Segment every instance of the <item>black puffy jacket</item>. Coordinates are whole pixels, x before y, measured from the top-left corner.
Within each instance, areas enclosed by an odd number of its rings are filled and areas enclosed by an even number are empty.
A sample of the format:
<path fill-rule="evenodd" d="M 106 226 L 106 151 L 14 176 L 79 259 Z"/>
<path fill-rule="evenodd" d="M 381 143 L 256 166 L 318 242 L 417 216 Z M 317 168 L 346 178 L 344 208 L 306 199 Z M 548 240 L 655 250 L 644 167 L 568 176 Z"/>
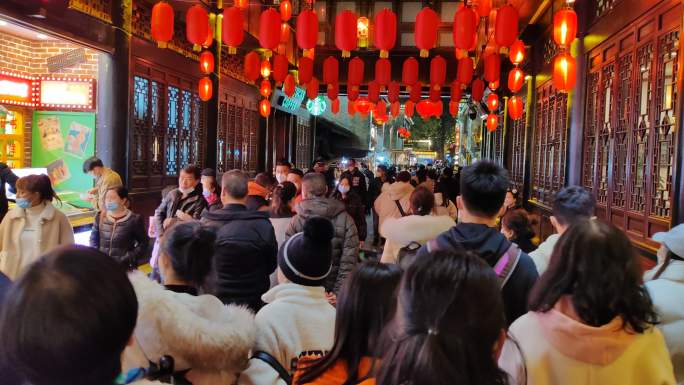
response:
<path fill-rule="evenodd" d="M 97 249 L 113 258 L 126 267 L 135 268 L 144 258 L 148 248 L 149 240 L 145 226 L 142 217 L 138 214 L 128 211 L 125 216 L 117 220 L 109 215 L 101 216 L 96 216 L 90 238 L 90 246 Z"/>
<path fill-rule="evenodd" d="M 224 304 L 235 304 L 246 305 L 256 312 L 262 305 L 261 297 L 270 287 L 269 275 L 275 271 L 277 264 L 277 243 L 274 230 L 269 219 L 269 212 L 257 211 L 248 211 L 244 205 L 236 204 L 230 204 L 219 210 L 205 212 L 202 217 L 202 222 L 216 229 L 217 236 L 214 257 L 214 275 L 211 290 Z"/>

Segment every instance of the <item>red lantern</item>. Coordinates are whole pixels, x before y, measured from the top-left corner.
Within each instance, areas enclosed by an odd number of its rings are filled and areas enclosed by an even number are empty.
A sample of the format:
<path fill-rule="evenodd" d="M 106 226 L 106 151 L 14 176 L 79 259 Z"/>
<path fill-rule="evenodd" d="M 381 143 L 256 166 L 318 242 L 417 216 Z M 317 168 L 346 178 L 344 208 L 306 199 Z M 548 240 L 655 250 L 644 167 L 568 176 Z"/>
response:
<path fill-rule="evenodd" d="M 381 58 L 376 61 L 375 66 L 375 81 L 381 86 L 386 86 L 391 80 L 391 63 L 389 59 Z"/>
<path fill-rule="evenodd" d="M 449 111 L 452 116 L 452 117 L 456 117 L 458 115 L 459 109 L 459 102 L 453 101 L 452 99 L 449 104 Z"/>
<path fill-rule="evenodd" d="M 298 46 L 305 51 L 315 47 L 318 39 L 318 28 L 319 24 L 317 16 L 315 12 L 311 10 L 303 10 L 297 18 L 297 22 L 296 33 Z"/>
<path fill-rule="evenodd" d="M 576 63 L 574 58 L 567 52 L 562 52 L 555 57 L 553 63 L 553 82 L 555 87 L 562 92 L 567 92 L 574 87 L 576 80 Z"/>
<path fill-rule="evenodd" d="M 576 36 L 577 30 L 577 16 L 575 12 L 572 8 L 564 8 L 555 13 L 553 25 L 553 35 L 555 43 L 561 46 L 568 46 L 572 43 Z"/>
<path fill-rule="evenodd" d="M 284 81 L 286 76 L 288 75 L 289 68 L 289 61 L 285 55 L 275 55 L 273 59 L 274 63 L 273 64 L 273 78 L 276 83 L 280 83 Z"/>
<path fill-rule="evenodd" d="M 473 36 L 476 36 L 477 20 L 477 16 L 475 12 L 471 7 L 461 6 L 455 14 L 453 26 L 453 36 L 454 46 L 459 49 L 463 49 L 470 50 L 473 40 Z"/>
<path fill-rule="evenodd" d="M 263 78 L 267 78 L 270 76 L 271 72 L 271 67 L 270 63 L 268 59 L 265 59 L 261 62 L 261 66 L 260 73 Z"/>
<path fill-rule="evenodd" d="M 349 88 L 348 89 L 348 94 L 347 96 L 349 101 L 356 101 L 359 97 L 359 87 L 357 86 L 353 86 Z"/>
<path fill-rule="evenodd" d="M 280 11 L 281 19 L 286 22 L 290 20 L 292 13 L 292 6 L 289 0 L 282 0 L 280 4 L 280 8 L 279 6 Z"/>
<path fill-rule="evenodd" d="M 285 79 L 283 83 L 283 91 L 286 96 L 291 97 L 294 95 L 296 86 L 294 77 L 292 74 L 288 74 Z"/>
<path fill-rule="evenodd" d="M 262 117 L 268 117 L 270 114 L 271 108 L 271 104 L 269 100 L 268 99 L 264 99 L 260 102 L 259 109 L 260 113 Z"/>
<path fill-rule="evenodd" d="M 399 101 L 400 88 L 400 84 L 395 81 L 393 81 L 389 84 L 388 89 L 388 98 L 389 102 L 394 103 Z"/>
<path fill-rule="evenodd" d="M 479 0 L 476 7 L 478 15 L 483 18 L 489 16 L 492 8 L 492 0 Z"/>
<path fill-rule="evenodd" d="M 521 97 L 517 96 L 513 96 L 508 100 L 507 107 L 509 115 L 513 120 L 521 119 L 524 111 L 524 105 Z"/>
<path fill-rule="evenodd" d="M 470 84 L 472 80 L 474 67 L 473 66 L 473 62 L 472 58 L 468 57 L 463 57 L 465 58 L 460 59 L 458 63 L 457 80 L 462 84 L 466 85 Z"/>
<path fill-rule="evenodd" d="M 272 86 L 269 80 L 268 79 L 264 79 L 261 83 L 260 88 L 260 93 L 264 98 L 268 98 L 271 95 L 272 91 Z"/>
<path fill-rule="evenodd" d="M 441 99 L 441 92 L 440 88 L 433 86 L 431 86 L 429 93 L 429 99 L 433 102 L 439 102 Z"/>
<path fill-rule="evenodd" d="M 457 49 L 459 48 L 455 49 L 455 56 L 457 60 L 459 60 L 463 58 L 468 56 L 468 50 L 464 49 Z"/>
<path fill-rule="evenodd" d="M 415 103 L 411 101 L 407 101 L 405 104 L 404 109 L 404 113 L 408 118 L 413 117 L 415 109 Z"/>
<path fill-rule="evenodd" d="M 518 12 L 512 5 L 505 5 L 498 9 L 496 17 L 495 38 L 496 44 L 501 47 L 510 47 L 516 40 L 518 36 L 518 21 L 519 17 Z"/>
<path fill-rule="evenodd" d="M 279 48 L 279 52 L 281 47 L 289 42 L 290 32 L 290 27 L 288 23 L 284 22 L 281 24 L 281 28 L 280 41 L 281 45 Z"/>
<path fill-rule="evenodd" d="M 337 14 L 335 24 L 335 43 L 337 48 L 342 51 L 342 57 L 345 58 L 349 57 L 352 50 L 356 49 L 357 45 L 357 15 L 351 11 L 347 10 Z"/>
<path fill-rule="evenodd" d="M 424 7 L 418 14 L 416 18 L 414 35 L 416 47 L 420 48 L 420 57 L 424 58 L 429 56 L 429 50 L 435 47 L 437 42 L 437 33 L 440 22 L 438 14 L 432 9 L 428 7 Z"/>
<path fill-rule="evenodd" d="M 208 25 L 207 31 L 207 36 L 205 40 L 202 44 L 202 47 L 206 48 L 210 47 L 213 43 L 213 38 L 214 38 L 213 34 L 214 32 L 211 27 L 211 25 Z"/>
<path fill-rule="evenodd" d="M 498 80 L 494 82 L 489 82 L 488 87 L 491 91 L 495 91 L 499 88 L 500 84 L 500 81 Z"/>
<path fill-rule="evenodd" d="M 209 77 L 205 77 L 199 80 L 198 89 L 199 96 L 202 101 L 206 101 L 210 100 L 213 94 L 213 83 Z"/>
<path fill-rule="evenodd" d="M 200 54 L 199 60 L 201 72 L 205 74 L 208 74 L 214 71 L 215 64 L 214 61 L 214 57 L 211 51 L 205 51 Z"/>
<path fill-rule="evenodd" d="M 241 9 L 235 6 L 226 9 L 223 13 L 222 24 L 222 35 L 223 43 L 228 46 L 229 54 L 235 54 L 237 51 L 237 47 L 241 45 L 244 40 L 244 17 Z"/>
<path fill-rule="evenodd" d="M 406 87 L 410 87 L 417 83 L 418 81 L 419 63 L 414 57 L 410 57 L 404 61 L 402 71 L 402 82 Z"/>
<path fill-rule="evenodd" d="M 338 98 L 331 101 L 331 112 L 335 115 L 337 115 L 339 113 L 340 107 L 340 103 L 339 98 Z"/>
<path fill-rule="evenodd" d="M 366 98 L 359 98 L 355 103 L 355 108 L 360 114 L 364 116 L 367 115 L 373 106 L 373 104 Z"/>
<path fill-rule="evenodd" d="M 420 100 L 422 96 L 422 84 L 418 81 L 411 89 L 409 94 L 409 98 L 413 103 L 417 103 L 421 101 Z"/>
<path fill-rule="evenodd" d="M 396 42 L 397 28 L 397 17 L 395 13 L 389 9 L 385 9 L 376 14 L 375 21 L 375 30 L 374 37 L 375 45 L 380 51 L 380 58 L 388 58 L 388 51 L 394 48 Z"/>
<path fill-rule="evenodd" d="M 252 82 L 256 81 L 260 75 L 261 59 L 259 55 L 255 52 L 251 52 L 245 55 L 244 64 L 244 74 L 246 78 Z"/>
<path fill-rule="evenodd" d="M 495 132 L 497 128 L 498 124 L 498 115 L 490 113 L 487 117 L 486 126 L 488 131 L 491 132 Z"/>
<path fill-rule="evenodd" d="M 483 97 L 484 91 L 485 86 L 483 81 L 480 78 L 476 79 L 472 82 L 471 91 L 472 100 L 477 103 L 481 101 Z"/>
<path fill-rule="evenodd" d="M 396 118 L 399 115 L 401 106 L 399 102 L 397 101 L 393 102 L 391 104 L 390 110 L 392 117 Z"/>
<path fill-rule="evenodd" d="M 305 84 L 309 82 L 312 78 L 313 74 L 313 67 L 314 63 L 313 60 L 307 57 L 301 57 L 299 60 L 299 71 L 298 75 L 299 79 L 299 84 Z"/>
<path fill-rule="evenodd" d="M 435 115 L 436 111 L 435 104 L 429 100 L 425 99 L 426 100 L 422 100 L 416 105 L 416 109 L 419 114 L 423 119 L 427 119 L 434 115 Z"/>
<path fill-rule="evenodd" d="M 281 18 L 278 12 L 271 8 L 269 8 L 261 13 L 259 23 L 259 42 L 261 47 L 267 49 L 272 50 L 276 49 L 280 41 Z"/>
<path fill-rule="evenodd" d="M 509 72 L 508 79 L 508 86 L 509 90 L 513 93 L 517 93 L 522 88 L 524 79 L 524 74 L 522 70 L 516 67 Z"/>
<path fill-rule="evenodd" d="M 500 57 L 498 53 L 494 53 L 484 57 L 484 78 L 489 82 L 494 82 L 499 80 L 500 76 L 501 66 L 501 62 Z"/>
<path fill-rule="evenodd" d="M 234 5 L 239 8 L 244 8 L 249 4 L 249 0 L 234 0 Z"/>
<path fill-rule="evenodd" d="M 430 69 L 430 81 L 432 85 L 436 85 L 441 86 L 445 83 L 446 79 L 446 68 L 447 64 L 445 59 L 442 56 L 438 55 L 431 60 Z"/>
<path fill-rule="evenodd" d="M 524 61 L 525 55 L 525 47 L 524 43 L 520 40 L 516 40 L 511 46 L 509 52 L 509 58 L 512 63 L 516 65 L 520 64 Z"/>
<path fill-rule="evenodd" d="M 157 43 L 158 47 L 163 48 L 167 47 L 167 42 L 173 38 L 174 26 L 174 12 L 172 7 L 166 1 L 161 1 L 154 5 L 152 10 L 151 21 L 151 33 L 152 37 Z"/>
<path fill-rule="evenodd" d="M 333 56 L 329 56 L 329 57 L 325 59 L 323 66 L 324 82 L 325 84 L 329 84 L 338 83 L 339 75 L 339 63 L 337 59 Z"/>
<path fill-rule="evenodd" d="M 362 59 L 356 57 L 351 59 L 349 63 L 348 72 L 348 85 L 354 86 L 358 86 L 363 82 L 364 78 L 365 65 Z"/>
<path fill-rule="evenodd" d="M 208 32 L 207 30 L 209 26 L 207 11 L 201 5 L 194 5 L 187 10 L 186 17 L 186 34 L 187 40 L 193 44 L 193 50 L 198 51 L 200 50 L 201 45 L 206 39 Z"/>
<path fill-rule="evenodd" d="M 387 113 L 387 107 L 386 103 L 382 100 L 380 100 L 376 103 L 374 112 L 376 116 L 381 117 L 386 117 Z"/>
<path fill-rule="evenodd" d="M 378 83 L 375 81 L 373 81 L 368 84 L 368 100 L 373 103 L 379 102 L 378 101 L 380 97 L 380 87 Z"/>
<path fill-rule="evenodd" d="M 352 117 L 357 113 L 357 111 L 355 105 L 357 103 L 353 102 L 355 101 L 349 100 L 347 107 L 348 107 L 347 111 L 349 116 Z"/>
<path fill-rule="evenodd" d="M 307 97 L 310 99 L 314 99 L 318 96 L 319 90 L 319 81 L 314 77 L 308 82 L 306 90 L 307 90 Z"/>
<path fill-rule="evenodd" d="M 493 112 L 498 109 L 499 105 L 499 100 L 498 95 L 494 93 L 490 93 L 487 98 L 487 106 L 490 112 Z"/>
<path fill-rule="evenodd" d="M 451 85 L 451 101 L 459 103 L 461 99 L 462 95 L 462 90 L 461 85 L 458 81 L 454 81 Z"/>
<path fill-rule="evenodd" d="M 339 94 L 339 84 L 335 83 L 336 84 L 329 84 L 327 88 L 327 95 L 330 100 L 334 100 L 338 98 Z"/>

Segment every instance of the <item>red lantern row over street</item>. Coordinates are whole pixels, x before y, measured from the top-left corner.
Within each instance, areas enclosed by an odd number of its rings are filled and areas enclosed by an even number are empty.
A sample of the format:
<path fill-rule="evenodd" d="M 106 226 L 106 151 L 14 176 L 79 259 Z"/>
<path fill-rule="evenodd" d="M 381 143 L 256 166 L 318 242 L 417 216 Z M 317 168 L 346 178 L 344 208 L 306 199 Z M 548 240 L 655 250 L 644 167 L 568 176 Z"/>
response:
<path fill-rule="evenodd" d="M 384 9 L 375 15 L 375 28 L 374 39 L 375 45 L 380 51 L 380 58 L 388 58 L 388 51 L 392 49 L 396 45 L 397 27 L 397 16 L 391 9 Z"/>
<path fill-rule="evenodd" d="M 214 71 L 215 63 L 213 54 L 209 51 L 205 51 L 201 53 L 199 57 L 200 69 L 203 74 L 208 74 Z"/>
<path fill-rule="evenodd" d="M 254 82 L 258 79 L 260 75 L 261 59 L 258 53 L 253 51 L 245 55 L 244 62 L 244 74 L 246 78 L 252 82 Z"/>
<path fill-rule="evenodd" d="M 289 69 L 289 62 L 286 56 L 281 54 L 273 56 L 273 78 L 276 83 L 280 83 L 284 81 L 286 76 L 288 75 Z"/>
<path fill-rule="evenodd" d="M 268 78 L 271 74 L 271 67 L 270 63 L 268 59 L 265 59 L 261 62 L 260 73 L 263 78 Z"/>
<path fill-rule="evenodd" d="M 188 41 L 193 44 L 193 50 L 198 52 L 201 48 L 201 46 L 207 38 L 209 25 L 208 12 L 200 5 L 194 5 L 187 10 L 186 15 L 186 36 Z"/>
<path fill-rule="evenodd" d="M 274 50 L 278 47 L 280 40 L 281 17 L 279 13 L 273 9 L 269 8 L 261 13 L 259 21 L 259 30 L 258 37 L 260 45 L 263 49 Z"/>
<path fill-rule="evenodd" d="M 359 97 L 359 88 L 358 86 L 354 86 L 348 89 L 347 95 L 349 101 L 356 101 Z"/>
<path fill-rule="evenodd" d="M 168 42 L 172 39 L 174 30 L 174 12 L 172 7 L 166 1 L 161 1 L 153 6 L 151 17 L 151 33 L 152 37 L 157 43 L 158 47 L 165 48 Z"/>
<path fill-rule="evenodd" d="M 515 67 L 509 72 L 508 79 L 508 86 L 509 90 L 513 93 L 517 93 L 522 88 L 524 80 L 524 75 L 523 71 L 519 68 Z"/>
<path fill-rule="evenodd" d="M 492 112 L 496 111 L 499 107 L 499 100 L 498 95 L 494 93 L 490 93 L 487 98 L 487 106 L 490 112 Z"/>
<path fill-rule="evenodd" d="M 313 67 L 314 63 L 313 60 L 307 57 L 301 57 L 299 60 L 299 68 L 298 66 L 299 71 L 298 76 L 300 85 L 308 83 L 312 79 L 313 73 Z"/>
<path fill-rule="evenodd" d="M 333 84 L 329 84 L 327 88 L 327 95 L 330 100 L 333 100 L 338 99 L 339 95 L 339 85 L 340 84 L 337 83 Z"/>
<path fill-rule="evenodd" d="M 270 114 L 271 109 L 271 105 L 270 100 L 266 99 L 263 99 L 260 103 L 259 107 L 260 115 L 263 117 L 268 117 Z"/>
<path fill-rule="evenodd" d="M 567 52 L 562 52 L 555 57 L 553 61 L 553 82 L 555 87 L 562 92 L 567 92 L 574 87 L 576 80 L 576 60 Z"/>
<path fill-rule="evenodd" d="M 476 8 L 478 15 L 482 18 L 487 17 L 489 16 L 492 9 L 492 0 L 478 0 Z"/>
<path fill-rule="evenodd" d="M 496 46 L 505 47 L 510 47 L 516 40 L 518 36 L 518 23 L 519 15 L 517 10 L 511 5 L 504 5 L 498 9 L 496 16 L 495 37 Z"/>
<path fill-rule="evenodd" d="M 516 40 L 511 46 L 509 52 L 509 58 L 511 62 L 515 65 L 519 65 L 524 61 L 525 55 L 525 47 L 524 43 L 520 40 Z"/>
<path fill-rule="evenodd" d="M 470 50 L 472 47 L 473 39 L 476 38 L 476 32 L 478 19 L 476 13 L 472 8 L 465 6 L 461 6 L 455 14 L 453 26 L 453 36 L 454 46 L 458 49 Z"/>
<path fill-rule="evenodd" d="M 282 0 L 279 7 L 280 11 L 281 19 L 285 22 L 289 21 L 292 15 L 292 6 L 290 1 L 288 0 Z"/>
<path fill-rule="evenodd" d="M 517 96 L 513 96 L 508 100 L 507 107 L 508 113 L 512 120 L 517 120 L 522 118 L 524 110 L 523 102 L 521 97 Z"/>
<path fill-rule="evenodd" d="M 201 100 L 206 102 L 206 101 L 210 100 L 213 94 L 213 83 L 209 77 L 203 77 L 199 82 L 198 87 L 198 93 Z"/>
<path fill-rule="evenodd" d="M 358 99 L 355 103 L 355 110 L 364 115 L 364 116 L 368 114 L 370 110 L 374 107 L 372 103 L 368 100 L 368 98 L 363 97 Z"/>
<path fill-rule="evenodd" d="M 375 66 L 375 81 L 381 86 L 387 86 L 391 81 L 391 63 L 389 59 L 381 58 L 376 61 Z"/>
<path fill-rule="evenodd" d="M 237 47 L 243 43 L 244 39 L 244 17 L 242 11 L 239 7 L 236 6 L 224 9 L 222 21 L 222 39 L 224 44 L 228 46 L 228 54 L 234 54 L 237 52 Z"/>
<path fill-rule="evenodd" d="M 574 10 L 568 7 L 569 8 L 564 8 L 555 13 L 553 24 L 553 37 L 555 42 L 560 46 L 570 46 L 576 37 L 577 29 L 577 16 Z"/>
<path fill-rule="evenodd" d="M 409 100 L 409 101 L 406 102 L 404 106 L 404 115 L 410 118 L 414 116 L 415 108 L 415 104 L 414 102 Z"/>
<path fill-rule="evenodd" d="M 419 70 L 419 64 L 417 60 L 413 57 L 409 57 L 404 61 L 402 71 L 402 82 L 408 89 L 418 82 Z"/>
<path fill-rule="evenodd" d="M 497 128 L 498 124 L 498 115 L 491 113 L 487 116 L 486 124 L 487 130 L 490 132 L 495 132 Z"/>
<path fill-rule="evenodd" d="M 437 42 L 438 28 L 440 22 L 438 14 L 432 9 L 428 7 L 424 7 L 418 14 L 416 18 L 415 25 L 414 35 L 416 47 L 420 48 L 420 57 L 425 58 L 429 56 L 429 50 L 435 47 Z"/>
<path fill-rule="evenodd" d="M 379 101 L 380 97 L 380 85 L 375 81 L 371 81 L 368 85 L 368 100 L 373 103 L 377 103 Z"/>
<path fill-rule="evenodd" d="M 267 79 L 263 79 L 260 86 L 260 93 L 262 97 L 267 98 L 271 95 L 272 91 L 272 87 L 271 82 Z"/>
<path fill-rule="evenodd" d="M 332 56 L 328 56 L 325 60 L 323 64 L 323 83 L 328 84 L 338 83 L 339 77 L 339 63 L 337 59 Z"/>
<path fill-rule="evenodd" d="M 395 81 L 393 81 L 389 83 L 388 88 L 388 101 L 391 103 L 398 102 L 399 100 L 400 88 L 400 83 Z"/>
<path fill-rule="evenodd" d="M 340 107 L 340 103 L 339 98 L 337 98 L 331 101 L 331 112 L 335 115 L 337 115 L 339 113 Z"/>
<path fill-rule="evenodd" d="M 335 21 L 335 43 L 337 48 L 342 51 L 342 57 L 346 58 L 350 57 L 350 52 L 357 48 L 357 16 L 353 11 L 346 10 L 337 14 Z"/>
<path fill-rule="evenodd" d="M 422 91 L 422 82 L 418 82 L 412 86 L 409 92 L 409 98 L 413 103 L 417 103 L 420 102 Z"/>
<path fill-rule="evenodd" d="M 441 87 L 446 81 L 446 72 L 447 64 L 445 59 L 442 56 L 438 55 L 432 59 L 430 65 L 430 83 L 433 85 L 437 85 Z"/>
<path fill-rule="evenodd" d="M 294 95 L 296 86 L 294 77 L 292 74 L 288 74 L 285 78 L 284 82 L 283 83 L 283 91 L 286 96 L 291 97 Z"/>
<path fill-rule="evenodd" d="M 461 85 L 458 81 L 454 81 L 451 85 L 451 101 L 460 102 L 460 100 L 462 96 L 462 89 Z"/>
<path fill-rule="evenodd" d="M 353 86 L 359 86 L 363 82 L 365 69 L 365 64 L 363 60 L 358 57 L 354 57 L 356 58 L 351 59 L 348 66 L 348 85 Z"/>
<path fill-rule="evenodd" d="M 473 62 L 472 58 L 468 57 L 463 57 L 465 58 L 460 59 L 458 63 L 457 76 L 457 80 L 462 84 L 466 85 L 470 84 L 472 80 L 474 67 L 473 66 Z"/>
<path fill-rule="evenodd" d="M 483 81 L 480 78 L 476 79 L 472 82 L 471 91 L 472 100 L 475 102 L 480 102 L 482 99 L 484 94 L 484 90 L 485 86 Z"/>
<path fill-rule="evenodd" d="M 318 96 L 319 90 L 319 81 L 314 77 L 308 82 L 306 90 L 307 94 L 308 99 L 314 99 Z"/>
<path fill-rule="evenodd" d="M 297 18 L 297 27 L 296 29 L 297 43 L 299 47 L 304 50 L 309 50 L 315 48 L 318 37 L 318 26 L 319 24 L 317 16 L 315 12 L 311 10 L 303 10 Z"/>
<path fill-rule="evenodd" d="M 499 80 L 500 76 L 501 66 L 501 62 L 500 57 L 498 53 L 493 53 L 484 57 L 484 77 L 487 82 L 494 82 Z"/>

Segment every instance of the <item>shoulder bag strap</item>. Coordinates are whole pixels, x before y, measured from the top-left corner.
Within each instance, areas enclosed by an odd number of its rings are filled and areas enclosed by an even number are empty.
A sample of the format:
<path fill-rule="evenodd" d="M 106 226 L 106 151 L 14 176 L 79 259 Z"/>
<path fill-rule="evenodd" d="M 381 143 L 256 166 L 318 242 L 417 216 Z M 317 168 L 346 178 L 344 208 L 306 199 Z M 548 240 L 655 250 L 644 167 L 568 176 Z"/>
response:
<path fill-rule="evenodd" d="M 292 383 L 292 379 L 288 371 L 279 363 L 277 359 L 268 353 L 263 351 L 256 351 L 252 357 L 252 359 L 258 359 L 266 363 L 274 369 L 279 375 L 279 376 L 285 383 L 289 385 Z"/>
<path fill-rule="evenodd" d="M 511 243 L 511 245 L 507 251 L 502 255 L 494 266 L 495 272 L 501 281 L 501 288 L 503 288 L 509 279 L 518 263 L 520 258 L 521 251 L 515 243 Z"/>
<path fill-rule="evenodd" d="M 407 215 L 404 210 L 399 200 L 396 200 L 394 201 L 402 217 L 408 216 Z"/>

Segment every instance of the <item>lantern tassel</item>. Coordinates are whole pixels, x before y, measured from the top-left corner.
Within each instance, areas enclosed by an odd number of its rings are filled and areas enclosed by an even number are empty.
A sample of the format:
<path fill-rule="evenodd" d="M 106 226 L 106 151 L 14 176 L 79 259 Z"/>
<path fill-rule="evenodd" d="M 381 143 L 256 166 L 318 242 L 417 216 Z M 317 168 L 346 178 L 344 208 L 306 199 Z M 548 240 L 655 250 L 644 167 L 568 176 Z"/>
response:
<path fill-rule="evenodd" d="M 429 57 L 429 50 L 425 49 L 421 49 L 420 52 L 420 56 L 421 58 L 425 58 Z"/>
<path fill-rule="evenodd" d="M 168 45 L 167 42 L 159 41 L 157 43 L 158 48 L 167 48 Z"/>
<path fill-rule="evenodd" d="M 389 57 L 389 52 L 386 50 L 381 50 L 380 53 L 380 58 L 381 58 L 385 59 Z"/>
<path fill-rule="evenodd" d="M 342 58 L 349 58 L 351 53 L 350 51 L 343 50 L 342 53 Z"/>
<path fill-rule="evenodd" d="M 197 52 L 201 51 L 202 48 L 201 45 L 197 44 L 193 44 L 193 51 Z"/>
<path fill-rule="evenodd" d="M 237 52 L 237 47 L 228 47 L 228 54 L 233 55 L 235 55 Z"/>

